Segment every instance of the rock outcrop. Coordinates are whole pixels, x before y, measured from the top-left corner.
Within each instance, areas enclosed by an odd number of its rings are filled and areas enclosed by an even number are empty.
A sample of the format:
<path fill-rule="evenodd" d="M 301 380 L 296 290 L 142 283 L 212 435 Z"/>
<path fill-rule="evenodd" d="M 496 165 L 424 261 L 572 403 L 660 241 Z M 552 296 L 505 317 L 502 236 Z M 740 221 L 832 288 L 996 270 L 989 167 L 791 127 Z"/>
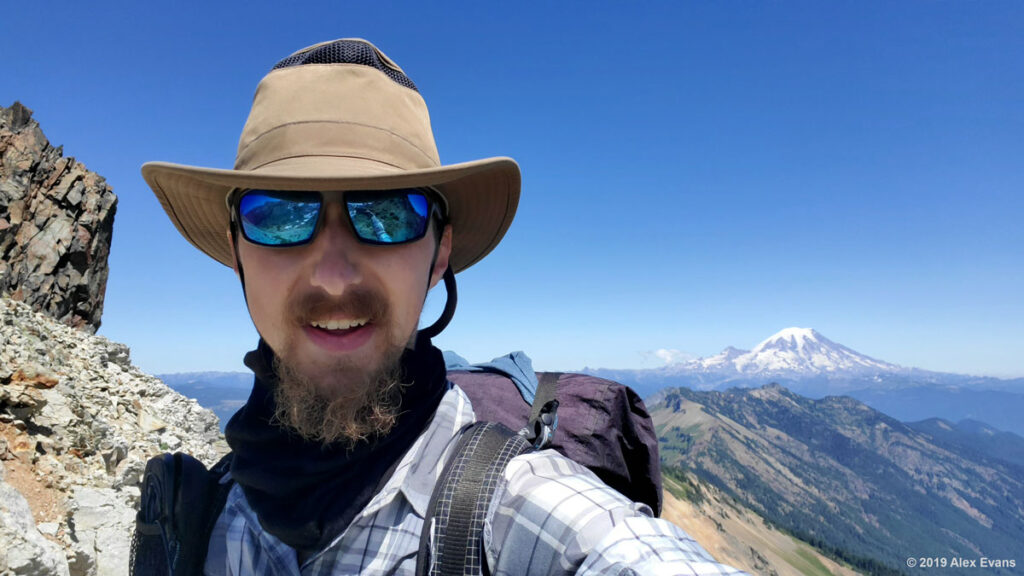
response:
<path fill-rule="evenodd" d="M 10 298 L 0 298 L 0 575 L 27 575 L 110 576 L 127 574 L 134 517 L 138 505 L 141 479 L 147 459 L 164 451 L 188 451 L 210 466 L 227 450 L 214 414 L 131 365 L 127 346 L 68 327 Z"/>
<path fill-rule="evenodd" d="M 100 324 L 108 272 L 107 257 L 109 252 L 117 199 L 103 177 L 89 171 L 72 157 L 64 157 L 62 147 L 52 147 L 28 109 L 16 101 L 10 108 L 0 107 L 0 292 L 22 301 L 70 326 L 95 333 Z"/>

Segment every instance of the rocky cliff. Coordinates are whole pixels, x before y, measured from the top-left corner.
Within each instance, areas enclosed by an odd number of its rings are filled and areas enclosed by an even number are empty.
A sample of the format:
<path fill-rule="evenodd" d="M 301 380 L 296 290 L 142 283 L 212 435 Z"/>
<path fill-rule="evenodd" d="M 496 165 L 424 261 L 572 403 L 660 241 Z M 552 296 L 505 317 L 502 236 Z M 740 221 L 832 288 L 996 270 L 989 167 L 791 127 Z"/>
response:
<path fill-rule="evenodd" d="M 9 108 L 0 107 L 0 292 L 22 301 L 70 326 L 94 332 L 99 327 L 108 272 L 107 263 L 117 199 L 102 177 L 88 170 L 73 158 L 63 156 L 62 148 L 51 146 L 29 109 L 16 102 Z"/>
<path fill-rule="evenodd" d="M 226 450 L 215 415 L 132 366 L 126 346 L 65 326 L 17 301 L 0 298 L 0 574 L 66 575 L 79 576 L 127 574 L 130 543 L 141 478 L 147 458 L 166 451 L 185 451 L 212 465 Z"/>
<path fill-rule="evenodd" d="M 0 576 L 26 575 L 109 576 L 128 574 L 131 538 L 146 460 L 164 451 L 185 451 L 212 465 L 226 450 L 216 416 L 131 365 L 127 346 L 92 335 L 100 324 L 116 198 L 103 179 L 50 145 L 28 109 L 16 102 L 10 109 L 0 108 L 0 435 Z"/>

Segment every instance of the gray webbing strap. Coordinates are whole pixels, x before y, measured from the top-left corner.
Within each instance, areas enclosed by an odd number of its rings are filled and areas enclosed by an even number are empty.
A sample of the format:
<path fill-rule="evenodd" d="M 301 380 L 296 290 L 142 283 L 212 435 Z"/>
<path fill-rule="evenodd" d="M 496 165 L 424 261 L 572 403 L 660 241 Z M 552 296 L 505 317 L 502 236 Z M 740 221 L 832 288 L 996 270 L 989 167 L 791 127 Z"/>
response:
<path fill-rule="evenodd" d="M 557 426 L 557 384 L 562 374 L 557 372 L 542 372 L 540 376 L 537 391 L 531 409 L 531 413 L 526 432 L 526 438 L 533 444 L 536 449 L 541 449 L 549 443 Z"/>
<path fill-rule="evenodd" d="M 499 423 L 475 423 L 464 432 L 443 471 L 429 503 L 421 535 L 416 574 L 420 576 L 466 576 L 482 574 L 486 566 L 483 543 L 483 529 L 487 511 L 506 466 L 512 458 L 530 449 L 530 443 Z"/>

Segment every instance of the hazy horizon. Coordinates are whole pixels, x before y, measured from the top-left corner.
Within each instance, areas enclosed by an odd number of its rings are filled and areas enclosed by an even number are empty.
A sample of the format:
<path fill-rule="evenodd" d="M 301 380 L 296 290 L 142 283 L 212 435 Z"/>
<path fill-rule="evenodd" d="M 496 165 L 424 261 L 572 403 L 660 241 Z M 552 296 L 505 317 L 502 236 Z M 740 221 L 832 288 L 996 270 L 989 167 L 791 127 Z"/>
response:
<path fill-rule="evenodd" d="M 616 366 L 586 366 L 546 368 L 545 370 L 568 372 L 586 370 L 640 370 L 677 365 L 684 365 L 692 361 L 704 360 L 721 353 L 728 348 L 733 348 L 748 352 L 756 348 L 763 340 L 756 345 L 745 348 L 733 345 L 725 346 L 718 352 L 712 355 L 700 357 L 689 355 L 682 351 L 662 349 L 654 351 L 650 354 L 664 363 L 659 367 Z M 153 375 L 161 376 L 168 375 L 207 374 L 244 374 L 250 371 L 246 370 L 201 370 L 165 372 Z M 1011 375 L 977 374 L 948 372 L 948 374 L 1005 380 L 1021 380 L 1021 391 L 1024 391 L 1024 377 Z M 469 362 L 475 364 L 488 362 L 494 358 L 484 358 L 472 359 L 466 358 L 456 350 L 443 350 L 457 354 Z M 930 370 L 926 367 L 899 365 L 900 368 L 937 372 Z M 795 328 L 790 327 L 777 332 L 776 334 Z M 876 360 L 887 361 L 883 358 L 874 358 Z M 829 337 L 819 332 L 820 336 Z M 842 345 L 841 341 L 834 343 Z"/>

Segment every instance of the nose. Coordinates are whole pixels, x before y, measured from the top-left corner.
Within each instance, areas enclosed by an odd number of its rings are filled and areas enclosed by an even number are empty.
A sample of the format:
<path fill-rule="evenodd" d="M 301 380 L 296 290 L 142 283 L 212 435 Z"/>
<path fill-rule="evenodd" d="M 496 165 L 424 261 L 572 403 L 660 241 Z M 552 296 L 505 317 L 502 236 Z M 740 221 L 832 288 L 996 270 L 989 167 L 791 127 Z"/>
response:
<path fill-rule="evenodd" d="M 325 205 L 324 220 L 316 237 L 311 245 L 314 261 L 314 268 L 311 279 L 311 284 L 320 288 L 332 296 L 341 296 L 348 287 L 363 281 L 358 260 L 361 246 L 352 233 L 340 204 L 331 202 Z"/>

